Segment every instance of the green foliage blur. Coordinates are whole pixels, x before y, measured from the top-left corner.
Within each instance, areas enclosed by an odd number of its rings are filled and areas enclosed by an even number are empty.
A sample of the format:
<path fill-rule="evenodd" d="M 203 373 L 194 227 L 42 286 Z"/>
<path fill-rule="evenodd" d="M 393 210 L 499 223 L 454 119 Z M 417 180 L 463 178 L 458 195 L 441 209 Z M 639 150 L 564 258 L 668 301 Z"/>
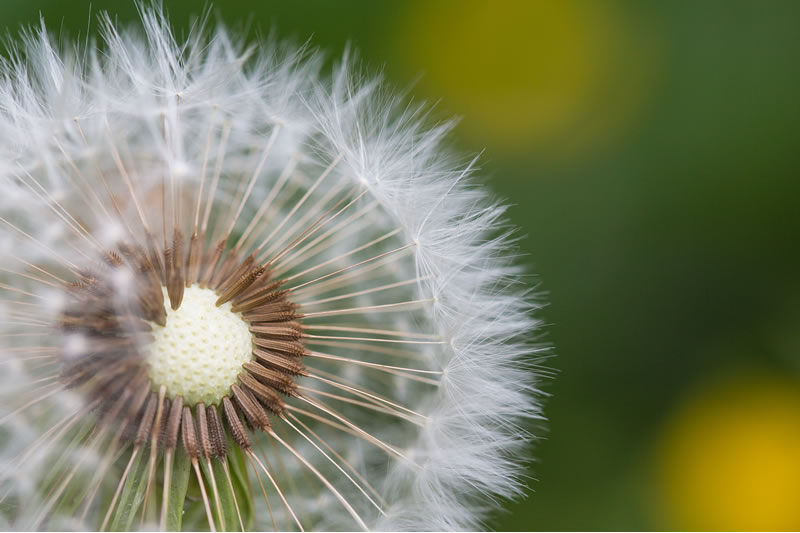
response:
<path fill-rule="evenodd" d="M 265 1 L 227 0 L 211 6 L 225 21 L 254 35 L 271 33 L 322 48 L 335 60 L 349 42 L 370 69 L 382 70 L 390 83 L 436 105 L 436 117 L 462 116 L 453 144 L 466 155 L 483 150 L 481 175 L 490 189 L 513 202 L 509 217 L 526 234 L 520 249 L 550 303 L 541 315 L 548 324 L 544 340 L 554 345 L 556 378 L 543 384 L 549 428 L 536 445 L 526 500 L 506 503 L 488 524 L 499 530 L 711 529 L 721 522 L 697 523 L 684 504 L 671 497 L 697 470 L 672 442 L 688 443 L 686 449 L 720 458 L 719 471 L 708 472 L 708 494 L 692 483 L 696 516 L 754 517 L 754 527 L 800 529 L 798 512 L 779 506 L 770 490 L 800 502 L 800 487 L 779 485 L 781 470 L 800 473 L 800 456 L 778 461 L 775 480 L 750 480 L 745 472 L 765 472 L 770 430 L 788 436 L 779 417 L 772 426 L 748 428 L 749 418 L 733 416 L 733 428 L 673 422 L 693 415 L 693 399 L 715 394 L 714 384 L 736 375 L 745 404 L 750 405 L 748 383 L 780 382 L 793 391 L 800 387 L 800 179 L 800 58 L 799 3 L 791 1 L 611 2 L 445 1 Z M 98 29 L 94 13 L 108 9 L 120 22 L 137 19 L 135 5 L 119 0 L 2 0 L 0 22 L 13 35 L 21 24 L 37 24 L 41 13 L 51 30 L 60 28 L 73 38 Z M 188 28 L 189 15 L 202 13 L 203 5 L 193 0 L 165 1 L 176 28 Z M 733 430 L 766 437 L 732 457 L 730 470 L 719 453 L 735 440 Z M 748 488 L 735 483 L 754 484 L 765 503 L 745 497 Z M 732 522 L 723 528 L 748 528 L 751 522 Z M 717 431 L 713 450 L 704 431 Z M 788 424 L 800 411 L 789 409 Z"/>

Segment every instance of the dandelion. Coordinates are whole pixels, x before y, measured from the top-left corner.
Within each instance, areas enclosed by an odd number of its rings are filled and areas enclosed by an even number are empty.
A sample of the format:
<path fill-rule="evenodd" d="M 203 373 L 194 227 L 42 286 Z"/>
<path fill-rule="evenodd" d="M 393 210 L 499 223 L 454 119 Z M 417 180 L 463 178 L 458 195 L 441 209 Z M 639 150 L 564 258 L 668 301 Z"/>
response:
<path fill-rule="evenodd" d="M 347 57 L 325 78 L 319 54 L 269 41 L 249 48 L 227 31 L 198 23 L 184 41 L 175 38 L 161 9 L 141 8 L 143 30 L 121 30 L 104 15 L 101 44 L 56 45 L 43 29 L 26 33 L 0 68 L 0 245 L 3 257 L 0 272 L 0 516 L 10 528 L 128 530 L 137 528 L 231 530 L 260 529 L 451 529 L 476 527 L 496 499 L 520 493 L 519 466 L 531 437 L 521 426 L 522 419 L 538 416 L 528 335 L 535 327 L 528 289 L 521 285 L 501 207 L 471 182 L 472 164 L 462 166 L 441 147 L 450 123 L 426 129 L 426 111 L 387 94 L 378 81 L 359 76 Z"/>

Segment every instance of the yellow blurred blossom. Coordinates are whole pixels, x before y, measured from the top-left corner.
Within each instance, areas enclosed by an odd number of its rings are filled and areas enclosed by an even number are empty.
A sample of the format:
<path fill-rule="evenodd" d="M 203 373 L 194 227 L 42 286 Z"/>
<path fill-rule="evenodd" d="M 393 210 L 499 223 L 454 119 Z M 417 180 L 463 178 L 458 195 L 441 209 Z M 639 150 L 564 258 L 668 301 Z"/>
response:
<path fill-rule="evenodd" d="M 657 478 L 661 503 L 670 527 L 678 529 L 703 530 L 800 530 L 800 385 L 779 379 L 740 376 L 711 386 L 692 395 L 668 422 L 659 444 L 657 464 Z"/>
<path fill-rule="evenodd" d="M 483 140 L 492 139 L 491 150 L 498 148 L 527 155 L 531 149 L 556 156 L 589 150 L 614 138 L 639 110 L 652 67 L 650 43 L 640 42 L 646 37 L 609 4 L 576 0 L 554 2 L 463 0 L 464 1 L 407 2 L 407 12 L 399 17 L 398 34 L 394 36 L 399 61 L 416 69 L 422 65 L 422 87 L 433 98 L 441 97 L 447 108 L 464 115 L 463 132 Z"/>

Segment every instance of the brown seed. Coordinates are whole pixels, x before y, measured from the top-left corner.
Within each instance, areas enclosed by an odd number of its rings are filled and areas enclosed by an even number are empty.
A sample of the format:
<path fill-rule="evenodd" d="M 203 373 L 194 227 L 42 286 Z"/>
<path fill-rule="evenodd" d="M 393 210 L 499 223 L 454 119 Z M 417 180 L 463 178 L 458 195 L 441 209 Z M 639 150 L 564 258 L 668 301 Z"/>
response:
<path fill-rule="evenodd" d="M 285 411 L 285 403 L 278 393 L 270 387 L 260 382 L 247 373 L 240 373 L 239 379 L 244 386 L 268 409 L 275 414 L 279 415 Z"/>
<path fill-rule="evenodd" d="M 279 287 L 285 283 L 285 280 L 279 279 L 268 284 L 253 293 L 246 292 L 235 298 L 233 307 L 235 312 L 245 311 L 270 302 L 275 301 L 287 295 L 288 289 L 279 289 Z"/>
<path fill-rule="evenodd" d="M 210 436 L 205 405 L 202 403 L 196 404 L 195 412 L 197 423 L 197 429 L 199 440 L 200 450 L 204 458 L 208 459 L 212 453 L 212 444 Z"/>
<path fill-rule="evenodd" d="M 156 393 L 151 394 L 139 425 L 134 443 L 137 447 L 141 446 L 149 442 L 152 430 L 153 422 L 156 413 L 158 398 Z"/>
<path fill-rule="evenodd" d="M 252 394 L 246 389 L 241 388 L 239 385 L 233 385 L 231 388 L 234 398 L 249 422 L 253 426 L 266 431 L 271 427 L 268 415 L 261 405 Z"/>
<path fill-rule="evenodd" d="M 297 341 L 303 337 L 303 329 L 301 323 L 294 321 L 289 322 L 265 323 L 251 326 L 250 331 L 255 334 L 259 334 L 263 337 L 286 337 Z"/>
<path fill-rule="evenodd" d="M 275 370 L 267 368 L 257 363 L 249 362 L 243 364 L 243 367 L 262 382 L 283 393 L 290 396 L 296 396 L 297 387 L 292 377 L 288 375 Z"/>
<path fill-rule="evenodd" d="M 194 460 L 198 457 L 198 450 L 197 437 L 195 431 L 195 427 L 190 408 L 187 406 L 183 408 L 182 425 L 182 437 L 183 445 L 189 457 Z"/>
<path fill-rule="evenodd" d="M 197 233 L 195 230 L 190 239 L 189 250 L 186 268 L 187 272 L 186 277 L 186 287 L 188 288 L 198 280 L 200 269 L 200 261 L 203 253 L 202 246 L 203 240 L 199 238 Z"/>
<path fill-rule="evenodd" d="M 293 321 L 300 316 L 296 312 L 297 306 L 291 302 L 287 301 L 282 301 L 260 306 L 243 313 L 244 318 L 251 323 L 266 322 L 288 322 Z M 238 312 L 234 307 L 233 311 Z"/>
<path fill-rule="evenodd" d="M 123 262 L 119 255 L 116 252 L 110 251 L 103 253 L 103 259 L 108 266 L 114 268 L 121 266 Z"/>
<path fill-rule="evenodd" d="M 224 458 L 226 455 L 226 435 L 219 415 L 216 406 L 212 405 L 207 408 L 209 435 L 212 447 L 212 452 L 215 457 L 220 458 Z"/>
<path fill-rule="evenodd" d="M 172 400 L 166 426 L 164 441 L 165 448 L 169 450 L 175 448 L 177 443 L 179 429 L 183 407 L 183 401 L 181 396 L 178 396 Z"/>
<path fill-rule="evenodd" d="M 223 293 L 235 283 L 237 282 L 250 271 L 256 259 L 252 253 L 240 262 L 235 249 L 229 252 L 226 262 L 230 264 L 229 268 L 230 272 L 224 272 L 225 265 L 219 272 L 223 275 L 219 282 L 218 292 Z"/>
<path fill-rule="evenodd" d="M 169 416 L 171 401 L 169 398 L 165 398 L 164 401 L 162 411 L 159 418 L 158 409 L 156 415 L 156 421 L 158 425 L 157 434 L 157 445 L 161 448 L 165 447 L 164 444 L 165 444 L 169 420 Z"/>
<path fill-rule="evenodd" d="M 302 342 L 296 341 L 278 340 L 270 338 L 255 337 L 253 340 L 254 344 L 269 351 L 275 351 L 295 357 L 302 357 L 308 354 Z"/>
<path fill-rule="evenodd" d="M 266 272 L 266 266 L 260 266 L 252 269 L 244 274 L 238 281 L 222 292 L 222 294 L 217 301 L 215 305 L 219 306 L 227 302 L 239 294 L 253 283 L 257 279 Z"/>
<path fill-rule="evenodd" d="M 271 281 L 272 272 L 268 269 L 264 276 L 261 277 L 246 290 L 235 299 L 237 303 L 271 292 L 278 290 L 282 285 L 286 283 L 286 279 L 273 280 Z M 269 267 L 269 264 L 265 265 Z"/>
<path fill-rule="evenodd" d="M 306 375 L 306 368 L 299 360 L 290 358 L 284 354 L 258 349 L 256 349 L 252 352 L 261 364 L 275 369 L 288 374 L 297 376 L 302 375 Z"/>
<path fill-rule="evenodd" d="M 227 396 L 222 399 L 224 412 L 233 440 L 245 451 L 252 449 L 252 444 L 247 433 L 231 400 Z"/>
<path fill-rule="evenodd" d="M 172 309 L 177 310 L 182 302 L 184 290 L 184 283 L 185 276 L 183 254 L 183 243 L 184 239 L 181 230 L 176 227 L 174 232 L 173 243 L 171 251 L 171 257 L 166 257 L 169 266 L 167 284 L 166 286 Z"/>

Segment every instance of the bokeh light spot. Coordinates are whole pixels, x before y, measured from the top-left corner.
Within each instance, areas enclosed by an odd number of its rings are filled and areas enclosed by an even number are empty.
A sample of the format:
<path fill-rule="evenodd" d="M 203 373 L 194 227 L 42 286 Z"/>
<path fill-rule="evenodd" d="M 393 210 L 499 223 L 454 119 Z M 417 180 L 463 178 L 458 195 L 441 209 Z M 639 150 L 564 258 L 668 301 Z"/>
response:
<path fill-rule="evenodd" d="M 421 69 L 423 75 L 420 82 L 427 93 L 441 97 L 447 108 L 464 115 L 463 126 L 465 132 L 476 139 L 494 139 L 492 146 L 527 155 L 532 147 L 553 154 L 572 154 L 615 136 L 643 98 L 643 80 L 652 65 L 641 51 L 650 48 L 637 41 L 643 37 L 609 5 L 572 0 L 564 2 L 488 2 L 480 0 L 409 2 L 396 38 L 397 60 L 409 70 Z"/>
<path fill-rule="evenodd" d="M 739 376 L 709 387 L 691 396 L 666 425 L 657 453 L 657 482 L 661 507 L 671 528 L 682 530 L 799 530 L 800 523 L 800 384 L 777 379 Z"/>

